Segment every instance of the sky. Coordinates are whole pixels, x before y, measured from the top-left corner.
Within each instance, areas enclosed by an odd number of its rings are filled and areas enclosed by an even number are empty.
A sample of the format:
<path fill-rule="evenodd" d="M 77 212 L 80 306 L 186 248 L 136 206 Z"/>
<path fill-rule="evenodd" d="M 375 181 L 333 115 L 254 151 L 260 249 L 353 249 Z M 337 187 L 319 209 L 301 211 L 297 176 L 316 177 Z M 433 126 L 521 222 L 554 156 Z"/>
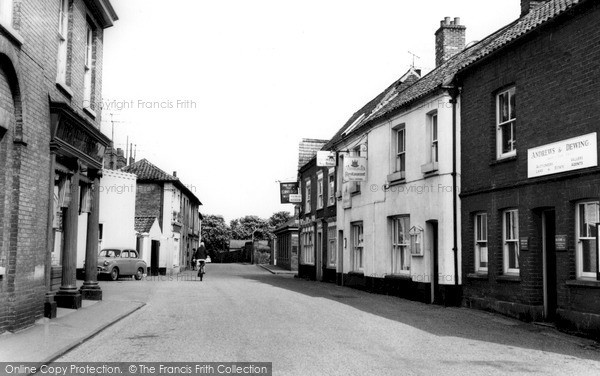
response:
<path fill-rule="evenodd" d="M 434 68 L 434 34 L 444 17 L 459 17 L 466 28 L 467 43 L 481 39 L 517 18 L 520 12 L 520 1 L 430 0 L 413 1 L 385 0 L 302 0 L 212 0 L 110 0 L 120 18 L 104 35 L 102 131 L 114 140 L 116 146 L 124 149 L 128 141 L 136 145 L 136 161 L 145 158 L 169 174 L 176 171 L 179 178 L 202 202 L 201 213 L 223 215 L 227 221 L 247 215 L 257 215 L 265 219 L 278 211 L 293 211 L 292 205 L 279 203 L 279 181 L 296 181 L 299 143 L 302 138 L 330 139 L 352 114 L 404 74 L 413 64 L 425 74 Z"/>

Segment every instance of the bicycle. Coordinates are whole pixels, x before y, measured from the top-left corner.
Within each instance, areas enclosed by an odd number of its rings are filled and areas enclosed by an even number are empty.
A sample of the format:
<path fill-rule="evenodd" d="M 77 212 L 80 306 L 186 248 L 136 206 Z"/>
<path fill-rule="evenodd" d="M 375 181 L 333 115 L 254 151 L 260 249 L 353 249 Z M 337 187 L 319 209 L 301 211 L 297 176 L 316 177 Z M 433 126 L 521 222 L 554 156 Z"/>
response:
<path fill-rule="evenodd" d="M 200 277 L 200 281 L 204 280 L 203 279 L 203 275 L 205 274 L 205 260 L 197 260 L 198 266 L 197 264 L 198 270 L 198 277 Z"/>

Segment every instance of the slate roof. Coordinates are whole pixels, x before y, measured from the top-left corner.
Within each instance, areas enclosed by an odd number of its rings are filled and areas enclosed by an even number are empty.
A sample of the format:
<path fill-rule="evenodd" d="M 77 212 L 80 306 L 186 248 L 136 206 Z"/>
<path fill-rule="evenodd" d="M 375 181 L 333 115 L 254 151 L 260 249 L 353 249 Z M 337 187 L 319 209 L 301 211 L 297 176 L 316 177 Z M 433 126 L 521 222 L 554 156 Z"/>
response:
<path fill-rule="evenodd" d="M 289 228 L 298 228 L 299 223 L 297 222 L 299 221 L 294 218 L 291 219 L 277 227 L 274 231 L 274 233 L 280 232 Z"/>
<path fill-rule="evenodd" d="M 309 162 L 317 153 L 317 151 L 321 150 L 328 140 L 311 139 L 303 138 L 299 145 L 299 152 L 298 169 L 302 168 L 305 164 Z"/>
<path fill-rule="evenodd" d="M 400 87 L 393 99 L 382 105 L 377 105 L 390 91 L 389 87 L 352 116 L 323 149 L 333 149 L 344 137 L 344 132 L 361 113 L 368 112 L 370 108 L 375 108 L 372 114 L 364 119 L 351 133 L 357 133 L 376 121 L 390 115 L 394 112 L 419 100 L 424 98 L 442 87 L 451 83 L 457 73 L 505 46 L 513 42 L 568 11 L 575 6 L 590 0 L 549 0 L 549 1 L 532 10 L 526 15 L 507 25 L 457 54 L 408 87 Z"/>
<path fill-rule="evenodd" d="M 135 217 L 135 222 L 134 226 L 137 233 L 147 233 L 150 231 L 153 224 L 156 219 L 156 217 Z"/>
<path fill-rule="evenodd" d="M 135 174 L 138 180 L 163 181 L 168 182 L 176 181 L 180 180 L 176 177 L 168 174 L 156 166 L 151 163 L 146 159 L 143 159 L 125 167 L 121 168 L 121 171 Z"/>

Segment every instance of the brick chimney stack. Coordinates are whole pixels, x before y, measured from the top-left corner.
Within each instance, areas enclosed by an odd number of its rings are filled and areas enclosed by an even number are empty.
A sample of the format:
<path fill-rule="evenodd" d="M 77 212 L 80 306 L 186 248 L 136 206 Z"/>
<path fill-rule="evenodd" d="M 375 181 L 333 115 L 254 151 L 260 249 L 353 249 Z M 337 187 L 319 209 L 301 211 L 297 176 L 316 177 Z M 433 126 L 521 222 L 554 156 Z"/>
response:
<path fill-rule="evenodd" d="M 534 1 L 536 0 L 521 0 L 521 13 L 520 17 L 522 17 L 526 15 L 532 10 L 542 5 L 546 2 L 546 0 L 538 1 L 540 0 Z"/>
<path fill-rule="evenodd" d="M 436 67 L 439 66 L 456 54 L 462 51 L 465 47 L 466 26 L 460 24 L 460 18 L 456 17 L 452 21 L 450 17 L 445 17 L 445 19 L 441 21 L 440 28 L 435 32 L 436 42 Z"/>

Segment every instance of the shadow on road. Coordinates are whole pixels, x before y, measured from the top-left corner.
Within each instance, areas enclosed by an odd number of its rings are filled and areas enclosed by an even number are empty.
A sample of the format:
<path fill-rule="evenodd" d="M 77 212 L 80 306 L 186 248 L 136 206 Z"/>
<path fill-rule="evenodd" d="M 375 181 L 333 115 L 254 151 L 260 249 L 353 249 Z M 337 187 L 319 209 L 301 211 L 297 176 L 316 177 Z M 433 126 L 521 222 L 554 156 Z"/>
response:
<path fill-rule="evenodd" d="M 437 336 L 462 338 L 499 344 L 519 348 L 524 348 L 572 356 L 578 358 L 600 361 L 600 348 L 596 342 L 562 333 L 554 329 L 523 322 L 492 313 L 464 308 L 431 305 L 407 300 L 397 297 L 375 294 L 322 282 L 309 281 L 288 276 L 270 274 L 259 269 L 255 273 L 241 274 L 240 277 L 312 297 L 331 300 L 371 314 L 401 323 Z M 368 326 L 369 322 L 357 323 Z"/>

